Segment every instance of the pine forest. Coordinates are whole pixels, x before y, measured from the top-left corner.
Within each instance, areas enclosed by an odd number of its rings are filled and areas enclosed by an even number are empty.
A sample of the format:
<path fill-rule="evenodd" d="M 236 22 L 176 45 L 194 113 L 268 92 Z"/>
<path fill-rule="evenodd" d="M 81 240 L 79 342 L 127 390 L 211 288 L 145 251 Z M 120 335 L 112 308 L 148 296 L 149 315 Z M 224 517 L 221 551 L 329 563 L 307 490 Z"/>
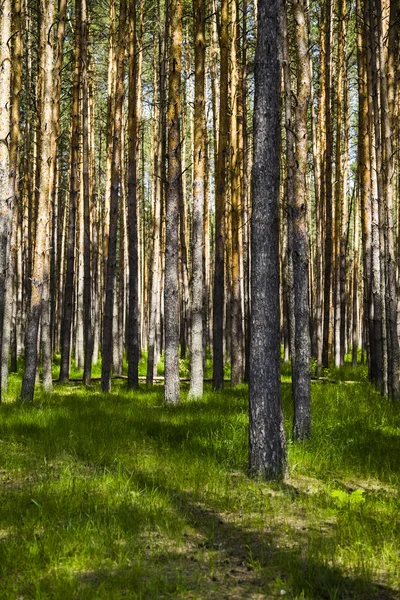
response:
<path fill-rule="evenodd" d="M 5 599 L 26 598 L 294 598 L 400 598 L 400 0 L 0 0 L 0 579 Z"/>

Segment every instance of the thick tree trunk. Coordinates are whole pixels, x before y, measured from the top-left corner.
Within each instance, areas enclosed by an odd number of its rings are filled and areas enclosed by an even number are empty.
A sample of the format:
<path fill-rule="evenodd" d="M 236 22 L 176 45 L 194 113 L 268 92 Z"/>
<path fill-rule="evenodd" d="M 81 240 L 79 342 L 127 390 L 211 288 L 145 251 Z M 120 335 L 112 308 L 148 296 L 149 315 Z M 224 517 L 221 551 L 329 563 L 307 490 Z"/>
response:
<path fill-rule="evenodd" d="M 280 158 L 281 20 L 282 4 L 280 0 L 260 0 L 258 4 L 258 30 L 255 63 L 254 153 L 253 180 L 252 247 L 252 269 L 251 273 L 252 291 L 251 300 L 252 304 L 249 395 L 250 405 L 249 456 L 251 473 L 266 479 L 282 479 L 286 469 L 286 449 L 281 402 L 280 379 L 280 338 L 279 291 L 279 196 Z"/>

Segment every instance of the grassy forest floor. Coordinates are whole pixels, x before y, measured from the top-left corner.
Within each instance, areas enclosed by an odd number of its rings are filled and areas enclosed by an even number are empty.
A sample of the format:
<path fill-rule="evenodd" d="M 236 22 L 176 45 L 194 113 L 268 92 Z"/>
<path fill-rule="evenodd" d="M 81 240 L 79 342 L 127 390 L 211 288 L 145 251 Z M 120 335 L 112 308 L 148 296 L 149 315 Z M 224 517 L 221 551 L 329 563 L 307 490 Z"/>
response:
<path fill-rule="evenodd" d="M 400 407 L 381 397 L 366 380 L 365 368 L 344 369 L 327 373 L 330 379 L 356 381 L 352 384 L 312 383 L 313 433 L 311 441 L 299 446 L 289 444 L 289 478 L 282 484 L 267 484 L 247 478 L 247 386 L 217 394 L 208 387 L 203 401 L 187 401 L 187 387 L 182 386 L 182 404 L 176 408 L 163 406 L 163 388 L 155 385 L 152 391 L 127 392 L 124 381 L 115 381 L 112 394 L 103 395 L 97 382 L 87 391 L 77 384 L 57 385 L 52 396 L 38 392 L 33 407 L 15 404 L 22 375 L 12 375 L 8 397 L 0 409 L 0 599 L 68 599 L 167 598 L 183 599 L 344 598 L 400 598 Z M 282 367 L 284 408 L 289 439 L 291 424 L 291 392 L 288 367 Z"/>

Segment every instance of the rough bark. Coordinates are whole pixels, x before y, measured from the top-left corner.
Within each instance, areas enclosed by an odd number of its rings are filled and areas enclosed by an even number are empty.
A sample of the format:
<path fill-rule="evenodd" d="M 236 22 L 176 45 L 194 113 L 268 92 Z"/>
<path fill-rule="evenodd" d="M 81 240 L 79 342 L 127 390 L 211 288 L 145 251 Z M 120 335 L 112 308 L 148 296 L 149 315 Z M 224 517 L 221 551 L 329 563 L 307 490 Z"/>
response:
<path fill-rule="evenodd" d="M 84 335 L 84 366 L 83 381 L 86 386 L 90 384 L 92 363 L 93 349 L 92 306 L 91 253 L 91 201 L 90 166 L 89 161 L 90 157 L 89 140 L 89 61 L 88 45 L 89 41 L 89 21 L 88 10 L 86 0 L 82 0 L 82 32 L 81 41 L 82 73 L 82 144 L 83 156 L 82 169 L 83 191 L 83 209 L 84 245 L 83 250 L 84 254 L 83 258 L 84 266 L 84 286 L 83 299 L 84 317 L 83 321 Z"/>
<path fill-rule="evenodd" d="M 159 103 L 159 108 L 156 114 L 157 125 L 155 130 L 156 134 L 155 138 L 157 146 L 157 150 L 154 157 L 154 166 L 155 176 L 154 192 L 155 198 L 153 223 L 152 265 L 151 274 L 150 308 L 149 321 L 148 354 L 147 370 L 146 381 L 147 385 L 152 385 L 154 373 L 157 368 L 157 331 L 160 325 L 158 317 L 160 312 L 161 290 L 160 280 L 161 278 L 161 260 L 160 256 L 161 238 L 161 227 L 162 223 L 161 218 L 164 187 L 163 182 L 163 158 L 165 155 L 163 139 L 164 139 L 165 123 L 164 111 L 165 105 L 165 37 L 161 26 L 160 25 L 158 48 Z M 168 27 L 167 26 L 166 14 L 164 28 Z"/>
<path fill-rule="evenodd" d="M 194 129 L 194 147 L 193 160 L 194 166 L 193 189 L 192 238 L 192 267 L 191 300 L 191 380 L 189 396 L 193 398 L 201 398 L 203 394 L 203 254 L 204 250 L 203 239 L 205 187 L 205 99 L 204 94 L 205 72 L 205 0 L 194 0 L 193 5 L 195 24 L 195 86 Z"/>
<path fill-rule="evenodd" d="M 3 351 L 3 328 L 6 294 L 6 281 L 9 256 L 9 247 L 13 201 L 12 181 L 10 177 L 10 159 L 8 143 L 8 137 L 10 133 L 11 67 L 10 50 L 8 44 L 11 34 L 11 0 L 5 0 L 0 7 L 0 134 L 0 370 L 3 370 L 3 359 L 1 355 Z M 0 387 L 0 400 L 1 396 L 1 385 Z"/>
<path fill-rule="evenodd" d="M 40 178 L 39 182 L 35 245 L 32 272 L 32 286 L 30 306 L 27 325 L 25 355 L 25 369 L 22 383 L 21 398 L 23 402 L 33 402 L 35 384 L 38 361 L 38 334 L 44 281 L 49 275 L 48 266 L 49 262 L 48 229 L 50 223 L 51 213 L 50 168 L 52 152 L 51 128 L 46 125 L 51 122 L 53 94 L 54 90 L 53 81 L 53 59 L 52 28 L 54 20 L 54 0 L 42 0 L 40 4 L 41 24 L 40 51 L 40 72 L 43 79 L 41 87 L 41 98 L 40 105 L 42 110 L 41 127 L 41 145 L 39 159 Z"/>
<path fill-rule="evenodd" d="M 109 236 L 106 277 L 106 289 L 104 309 L 102 346 L 103 361 L 102 366 L 102 392 L 110 392 L 111 386 L 112 347 L 113 333 L 113 315 L 117 250 L 117 237 L 119 202 L 119 197 L 121 157 L 121 134 L 123 114 L 124 84 L 124 71 L 126 4 L 126 0 L 120 0 L 120 7 L 117 55 L 116 84 L 112 156 L 112 170 L 109 227 Z"/>
<path fill-rule="evenodd" d="M 128 196 L 127 200 L 128 206 L 128 242 L 129 264 L 129 294 L 127 340 L 128 374 L 128 387 L 136 389 L 138 385 L 139 341 L 139 320 L 138 316 L 139 306 L 138 273 L 138 237 L 137 214 L 137 162 L 138 142 L 137 138 L 138 128 L 137 101 L 137 47 L 136 24 L 136 0 L 131 1 L 129 17 L 130 29 L 129 62 L 129 92 L 128 115 Z"/>
<path fill-rule="evenodd" d="M 231 219 L 231 288 L 230 307 L 231 317 L 230 321 L 231 329 L 231 385 L 235 386 L 243 381 L 243 340 L 241 283 L 240 274 L 241 248 L 240 240 L 241 186 L 241 166 L 242 154 L 240 150 L 240 123 L 241 117 L 240 113 L 241 107 L 239 102 L 240 88 L 238 65 L 238 50 L 240 34 L 238 25 L 237 2 L 233 0 L 231 14 L 231 44 L 230 53 L 231 75 L 230 89 L 231 103 L 230 134 L 230 159 L 231 209 L 230 213 Z"/>
<path fill-rule="evenodd" d="M 332 164 L 333 142 L 331 108 L 332 63 L 331 48 L 331 37 L 332 5 L 331 0 L 326 0 L 325 11 L 325 17 L 326 21 L 325 30 L 325 83 L 324 87 L 325 95 L 325 121 L 326 141 L 324 167 L 325 175 L 325 249 L 324 256 L 325 260 L 324 271 L 323 326 L 323 338 L 322 363 L 325 368 L 329 368 L 330 350 L 330 325 L 331 303 L 332 275 L 332 251 L 333 247 L 332 240 Z"/>
<path fill-rule="evenodd" d="M 81 77 L 81 1 L 77 1 L 75 7 L 76 14 L 75 19 L 74 53 L 74 69 L 72 95 L 71 120 L 71 142 L 70 165 L 69 206 L 68 235 L 66 257 L 66 272 L 63 305 L 63 312 L 61 330 L 61 356 L 59 381 L 64 383 L 69 377 L 73 312 L 74 283 L 75 275 L 75 247 L 77 202 L 80 188 L 79 177 L 79 96 Z"/>
<path fill-rule="evenodd" d="M 286 467 L 286 447 L 281 402 L 280 379 L 280 343 L 279 286 L 279 215 L 280 146 L 281 16 L 282 5 L 280 0 L 260 0 L 258 4 L 258 30 L 255 63 L 254 151 L 253 184 L 251 298 L 252 305 L 251 328 L 249 399 L 250 403 L 249 456 L 251 474 L 267 479 L 280 479 L 284 476 Z"/>
<path fill-rule="evenodd" d="M 297 88 L 295 118 L 295 135 L 296 141 L 295 154 L 296 166 L 294 174 L 293 231 L 293 280 L 294 284 L 295 358 L 292 374 L 292 392 L 294 404 L 293 439 L 299 441 L 309 437 L 311 432 L 311 412 L 310 397 L 311 369 L 310 326 L 308 296 L 308 248 L 307 225 L 307 184 L 306 180 L 307 168 L 308 139 L 307 130 L 307 114 L 310 97 L 310 79 L 305 0 L 296 0 L 292 2 L 295 27 L 297 70 Z"/>
<path fill-rule="evenodd" d="M 180 97 L 181 77 L 182 29 L 182 0 L 171 0 L 170 9 L 170 36 L 171 40 L 169 66 L 168 131 L 168 183 L 166 203 L 166 230 L 164 307 L 165 313 L 165 402 L 174 404 L 180 402 L 178 348 L 179 340 L 179 312 L 178 271 L 179 209 L 181 180 L 180 139 L 181 101 Z"/>
<path fill-rule="evenodd" d="M 225 294 L 225 199 L 227 186 L 226 175 L 226 169 L 229 151 L 228 102 L 229 46 L 228 24 L 229 20 L 228 13 L 228 0 L 221 0 L 220 45 L 220 93 L 219 116 L 219 131 L 217 161 L 215 169 L 215 254 L 213 300 L 213 389 L 218 390 L 223 388 L 224 368 L 224 353 L 223 334 Z"/>

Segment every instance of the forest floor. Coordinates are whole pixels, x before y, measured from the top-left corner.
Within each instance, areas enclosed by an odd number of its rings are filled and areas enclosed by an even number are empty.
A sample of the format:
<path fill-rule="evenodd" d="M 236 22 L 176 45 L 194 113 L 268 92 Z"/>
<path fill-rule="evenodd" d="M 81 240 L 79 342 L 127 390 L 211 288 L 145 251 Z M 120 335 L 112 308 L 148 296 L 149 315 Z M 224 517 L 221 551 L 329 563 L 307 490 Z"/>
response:
<path fill-rule="evenodd" d="M 102 395 L 98 382 L 86 391 L 80 384 L 56 385 L 53 395 L 37 392 L 33 407 L 16 404 L 21 375 L 12 375 L 8 397 L 0 409 L 0 599 L 160 599 L 261 599 L 283 597 L 293 599 L 400 598 L 400 407 L 381 397 L 366 380 L 365 368 L 345 369 L 326 373 L 329 379 L 357 381 L 354 385 L 315 382 L 312 387 L 313 439 L 301 445 L 288 444 L 289 476 L 283 484 L 268 484 L 247 478 L 247 387 L 243 386 L 216 394 L 208 387 L 203 401 L 187 401 L 187 386 L 182 386 L 182 405 L 174 407 L 163 406 L 163 386 L 157 385 L 149 392 L 143 385 L 137 393 L 127 392 L 124 381 L 115 381 L 111 395 Z M 284 409 L 289 440 L 292 414 L 288 367 L 282 366 Z"/>

